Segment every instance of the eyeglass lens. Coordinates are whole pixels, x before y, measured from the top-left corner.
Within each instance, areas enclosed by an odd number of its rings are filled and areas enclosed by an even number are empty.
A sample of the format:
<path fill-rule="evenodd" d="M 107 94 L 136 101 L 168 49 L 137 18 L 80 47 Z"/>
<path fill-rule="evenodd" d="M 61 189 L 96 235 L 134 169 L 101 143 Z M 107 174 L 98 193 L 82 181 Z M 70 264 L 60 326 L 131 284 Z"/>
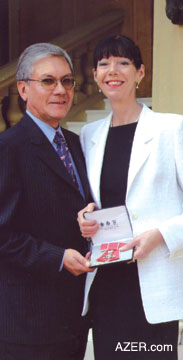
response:
<path fill-rule="evenodd" d="M 53 90 L 57 85 L 58 81 L 58 80 L 50 78 L 45 78 L 47 79 L 42 79 L 41 82 L 44 88 L 47 89 Z M 75 84 L 75 80 L 72 78 L 67 77 L 60 79 L 60 81 L 63 87 L 67 90 L 69 90 L 73 88 Z"/>

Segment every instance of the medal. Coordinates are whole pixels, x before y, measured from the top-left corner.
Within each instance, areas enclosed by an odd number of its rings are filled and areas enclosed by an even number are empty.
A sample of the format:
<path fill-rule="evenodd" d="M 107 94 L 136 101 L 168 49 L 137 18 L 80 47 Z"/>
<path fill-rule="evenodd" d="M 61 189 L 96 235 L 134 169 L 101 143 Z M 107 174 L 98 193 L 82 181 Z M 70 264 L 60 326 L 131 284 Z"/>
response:
<path fill-rule="evenodd" d="M 101 244 L 100 249 L 101 252 L 105 252 L 95 261 L 100 262 L 106 263 L 114 261 L 119 260 L 120 256 L 120 248 L 124 246 L 122 245 L 125 245 L 125 243 L 117 242 L 113 242 L 111 243 L 107 243 Z"/>

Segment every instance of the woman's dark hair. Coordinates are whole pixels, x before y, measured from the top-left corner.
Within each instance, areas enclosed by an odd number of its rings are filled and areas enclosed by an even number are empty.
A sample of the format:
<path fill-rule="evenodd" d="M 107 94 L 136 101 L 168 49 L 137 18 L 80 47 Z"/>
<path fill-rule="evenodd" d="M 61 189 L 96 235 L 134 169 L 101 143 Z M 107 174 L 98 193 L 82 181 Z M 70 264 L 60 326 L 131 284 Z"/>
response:
<path fill-rule="evenodd" d="M 104 38 L 100 40 L 95 49 L 94 54 L 93 60 L 95 70 L 97 67 L 97 63 L 103 58 L 109 58 L 110 56 L 123 57 L 130 59 L 133 63 L 137 70 L 138 70 L 143 62 L 141 54 L 139 47 L 135 44 L 133 40 L 125 36 L 119 35 L 112 35 L 114 36 L 109 36 Z"/>

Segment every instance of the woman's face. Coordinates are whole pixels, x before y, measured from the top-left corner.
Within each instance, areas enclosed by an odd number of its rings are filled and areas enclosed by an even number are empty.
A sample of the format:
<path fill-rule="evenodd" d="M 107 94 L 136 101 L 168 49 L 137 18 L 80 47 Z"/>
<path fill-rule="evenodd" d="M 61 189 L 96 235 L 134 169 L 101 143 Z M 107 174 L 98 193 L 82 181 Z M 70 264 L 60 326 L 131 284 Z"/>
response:
<path fill-rule="evenodd" d="M 137 70 L 131 60 L 127 58 L 121 57 L 110 56 L 109 58 L 103 58 L 98 61 L 97 68 L 96 70 L 93 70 L 95 80 L 100 88 L 104 94 L 111 102 L 116 101 L 120 101 L 123 99 L 134 98 L 135 94 L 136 84 L 141 81 L 144 76 L 144 65 L 141 65 L 140 69 Z"/>

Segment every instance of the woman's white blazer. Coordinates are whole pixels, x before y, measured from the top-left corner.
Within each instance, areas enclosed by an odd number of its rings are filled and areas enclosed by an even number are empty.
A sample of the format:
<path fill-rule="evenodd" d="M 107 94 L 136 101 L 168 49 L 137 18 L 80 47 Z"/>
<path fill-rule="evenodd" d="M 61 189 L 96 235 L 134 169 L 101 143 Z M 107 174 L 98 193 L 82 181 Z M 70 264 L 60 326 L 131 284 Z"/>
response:
<path fill-rule="evenodd" d="M 129 167 L 126 200 L 126 204 L 132 225 L 134 237 L 150 229 L 158 228 L 164 238 L 165 242 L 157 247 L 145 258 L 137 261 L 142 300 L 147 322 L 154 323 L 183 319 L 183 116 L 174 114 L 156 113 L 144 105 L 136 129 L 133 143 Z M 107 117 L 84 126 L 81 131 L 81 143 L 86 161 L 88 176 L 94 201 L 101 208 L 100 193 L 100 178 L 106 141 L 112 114 L 111 112 Z M 88 311 L 88 294 L 96 272 L 87 274 L 83 315 Z M 121 288 L 123 292 L 123 278 L 121 278 Z M 119 172 L 123 167 L 119 165 Z"/>

